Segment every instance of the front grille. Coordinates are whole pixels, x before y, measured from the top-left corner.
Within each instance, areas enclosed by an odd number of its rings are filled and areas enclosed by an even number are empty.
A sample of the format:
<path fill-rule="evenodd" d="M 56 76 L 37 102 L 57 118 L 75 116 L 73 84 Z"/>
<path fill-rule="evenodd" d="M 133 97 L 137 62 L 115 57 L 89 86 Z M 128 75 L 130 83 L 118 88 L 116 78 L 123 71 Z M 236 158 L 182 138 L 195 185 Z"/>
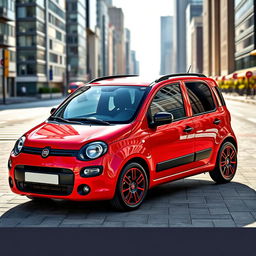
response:
<path fill-rule="evenodd" d="M 15 182 L 18 189 L 23 192 L 42 194 L 49 195 L 55 195 L 66 196 L 71 194 L 73 189 L 74 183 L 74 174 L 71 170 L 67 169 L 60 168 L 42 167 L 28 166 L 24 165 L 20 165 L 15 167 Z M 25 171 L 29 172 L 49 174 L 58 174 L 59 176 L 59 185 L 53 185 L 49 184 L 37 183 L 25 182 Z"/>
<path fill-rule="evenodd" d="M 63 156 L 72 157 L 76 157 L 78 153 L 78 150 L 71 150 L 59 149 L 55 149 L 49 148 L 50 152 L 48 156 Z M 22 150 L 23 153 L 39 155 L 41 155 L 44 148 L 27 147 L 23 147 Z"/>

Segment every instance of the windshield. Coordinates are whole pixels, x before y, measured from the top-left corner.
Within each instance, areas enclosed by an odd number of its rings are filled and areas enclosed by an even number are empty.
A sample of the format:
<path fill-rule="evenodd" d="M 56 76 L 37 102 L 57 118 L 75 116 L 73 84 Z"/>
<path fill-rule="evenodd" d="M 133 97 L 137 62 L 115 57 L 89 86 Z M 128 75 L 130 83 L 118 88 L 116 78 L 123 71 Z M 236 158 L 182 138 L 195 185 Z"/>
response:
<path fill-rule="evenodd" d="M 84 87 L 75 92 L 73 96 L 55 113 L 54 117 L 60 117 L 67 120 L 86 121 L 91 120 L 95 120 L 104 121 L 110 123 L 128 123 L 132 121 L 137 113 L 142 102 L 146 95 L 147 87 L 139 86 L 95 86 L 91 87 Z"/>

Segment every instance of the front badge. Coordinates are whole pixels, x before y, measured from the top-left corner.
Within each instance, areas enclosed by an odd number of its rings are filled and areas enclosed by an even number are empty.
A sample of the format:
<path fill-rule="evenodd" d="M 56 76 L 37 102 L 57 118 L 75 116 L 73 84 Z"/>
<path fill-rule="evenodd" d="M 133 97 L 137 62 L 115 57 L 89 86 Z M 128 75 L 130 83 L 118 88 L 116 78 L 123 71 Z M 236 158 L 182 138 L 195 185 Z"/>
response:
<path fill-rule="evenodd" d="M 50 152 L 50 148 L 45 148 L 43 149 L 41 154 L 42 158 L 47 158 L 49 156 Z"/>

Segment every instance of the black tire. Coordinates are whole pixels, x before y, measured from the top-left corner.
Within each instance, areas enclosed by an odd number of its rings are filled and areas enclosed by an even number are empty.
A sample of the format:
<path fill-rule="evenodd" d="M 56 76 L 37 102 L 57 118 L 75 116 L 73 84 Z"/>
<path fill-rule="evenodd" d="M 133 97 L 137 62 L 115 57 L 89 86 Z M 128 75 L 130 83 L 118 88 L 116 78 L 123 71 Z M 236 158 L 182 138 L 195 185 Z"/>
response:
<path fill-rule="evenodd" d="M 131 162 L 123 168 L 118 179 L 115 195 L 111 202 L 112 206 L 116 209 L 122 211 L 129 211 L 133 210 L 138 209 L 143 202 L 148 190 L 148 178 L 146 172 L 143 167 L 139 164 L 135 162 Z M 136 170 L 134 175 L 133 170 Z M 132 176 L 130 178 L 130 172 Z"/>
<path fill-rule="evenodd" d="M 227 142 L 223 144 L 219 150 L 216 162 L 215 168 L 214 170 L 209 172 L 211 178 L 218 184 L 222 184 L 227 183 L 231 181 L 235 175 L 237 167 L 237 151 L 234 145 L 230 142 Z"/>

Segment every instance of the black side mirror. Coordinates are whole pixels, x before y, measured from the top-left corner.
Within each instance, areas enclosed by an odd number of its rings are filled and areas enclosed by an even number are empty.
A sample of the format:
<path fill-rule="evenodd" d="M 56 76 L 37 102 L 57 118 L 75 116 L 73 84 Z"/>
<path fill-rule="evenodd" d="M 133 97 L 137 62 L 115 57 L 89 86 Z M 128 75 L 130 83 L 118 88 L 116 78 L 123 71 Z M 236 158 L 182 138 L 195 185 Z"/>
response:
<path fill-rule="evenodd" d="M 54 112 L 55 112 L 56 108 L 52 108 L 50 111 L 51 116 Z"/>
<path fill-rule="evenodd" d="M 151 123 L 151 127 L 155 127 L 160 126 L 166 124 L 172 123 L 172 122 L 174 118 L 172 114 L 168 112 L 159 112 L 155 114 L 153 118 L 153 122 Z"/>

